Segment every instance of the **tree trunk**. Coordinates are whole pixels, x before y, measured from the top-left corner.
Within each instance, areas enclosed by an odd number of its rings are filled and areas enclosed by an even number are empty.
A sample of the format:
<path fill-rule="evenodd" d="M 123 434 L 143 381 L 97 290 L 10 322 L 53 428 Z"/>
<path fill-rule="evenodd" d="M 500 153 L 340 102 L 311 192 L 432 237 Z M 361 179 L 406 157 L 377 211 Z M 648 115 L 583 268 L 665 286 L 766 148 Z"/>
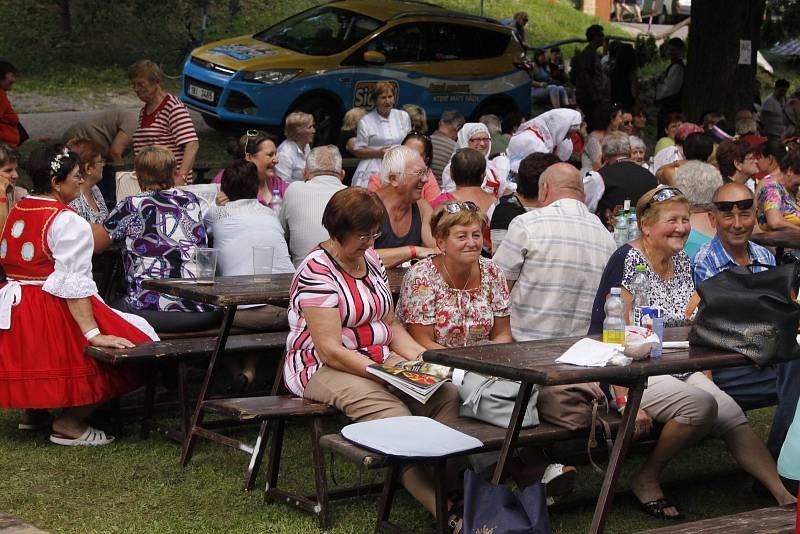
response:
<path fill-rule="evenodd" d="M 756 56 L 760 43 L 760 31 L 766 0 L 704 0 L 692 2 L 686 77 L 683 88 L 682 107 L 688 119 L 698 123 L 707 111 L 721 111 L 731 122 L 737 110 L 752 107 L 755 90 Z M 751 41 L 749 65 L 739 65 L 741 40 Z"/>
<path fill-rule="evenodd" d="M 71 16 L 71 11 L 70 0 L 55 0 L 58 7 L 60 19 L 60 26 L 61 32 L 67 35 L 71 35 L 72 31 Z"/>

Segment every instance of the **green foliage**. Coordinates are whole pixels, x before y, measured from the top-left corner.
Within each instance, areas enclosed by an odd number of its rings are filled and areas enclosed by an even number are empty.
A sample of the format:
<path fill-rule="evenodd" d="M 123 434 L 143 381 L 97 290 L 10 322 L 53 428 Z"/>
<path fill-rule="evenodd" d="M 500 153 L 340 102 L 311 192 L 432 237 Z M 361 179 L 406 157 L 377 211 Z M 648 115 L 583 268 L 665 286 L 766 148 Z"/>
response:
<path fill-rule="evenodd" d="M 640 67 L 659 59 L 659 51 L 655 39 L 652 35 L 641 34 L 636 37 L 635 48 L 637 62 Z"/>
<path fill-rule="evenodd" d="M 763 26 L 762 27 L 762 40 L 765 47 L 770 47 L 775 44 L 795 37 L 800 36 L 800 0 L 771 0 L 767 2 Z"/>

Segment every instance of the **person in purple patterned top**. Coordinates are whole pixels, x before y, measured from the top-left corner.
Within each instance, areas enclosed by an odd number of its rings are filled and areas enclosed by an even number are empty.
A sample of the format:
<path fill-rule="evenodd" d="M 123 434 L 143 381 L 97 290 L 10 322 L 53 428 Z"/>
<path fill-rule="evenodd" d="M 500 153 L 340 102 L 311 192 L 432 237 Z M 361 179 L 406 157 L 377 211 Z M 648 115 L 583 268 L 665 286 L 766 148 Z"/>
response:
<path fill-rule="evenodd" d="M 220 313 L 208 305 L 143 289 L 142 282 L 148 279 L 181 278 L 194 278 L 196 270 L 195 255 L 197 248 L 208 246 L 207 233 L 202 223 L 203 215 L 200 201 L 193 193 L 174 188 L 175 160 L 169 151 L 161 147 L 147 147 L 138 154 L 135 161 L 135 171 L 143 192 L 125 199 L 114 208 L 102 225 L 94 225 L 95 251 L 104 249 L 113 242 L 124 241 L 123 263 L 127 285 L 127 295 L 113 304 L 119 309 L 142 316 L 159 332 L 196 331 L 214 327 L 220 322 Z"/>

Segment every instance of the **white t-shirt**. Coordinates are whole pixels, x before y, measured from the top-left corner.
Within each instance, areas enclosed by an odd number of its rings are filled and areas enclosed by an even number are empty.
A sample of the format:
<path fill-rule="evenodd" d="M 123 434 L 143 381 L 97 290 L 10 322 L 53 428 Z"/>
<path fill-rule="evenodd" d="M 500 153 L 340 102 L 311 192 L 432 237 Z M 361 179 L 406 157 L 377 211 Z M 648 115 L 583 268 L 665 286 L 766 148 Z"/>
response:
<path fill-rule="evenodd" d="M 379 115 L 377 111 L 373 110 L 360 119 L 358 124 L 355 147 L 377 149 L 386 146 L 400 145 L 412 127 L 408 113 L 402 110 L 392 109 L 389 116 L 385 118 Z M 381 161 L 381 158 L 361 159 L 352 180 L 352 186 L 367 187 L 371 175 L 379 172 Z"/>
<path fill-rule="evenodd" d="M 259 203 L 257 199 L 240 199 L 221 206 L 212 206 L 204 216 L 205 228 L 214 236 L 214 247 L 218 252 L 218 271 L 221 276 L 254 274 L 253 261 L 253 247 L 274 247 L 273 266 L 272 273 L 294 273 L 294 267 L 291 262 L 283 230 L 273 210 Z"/>
<path fill-rule="evenodd" d="M 287 138 L 277 147 L 277 153 L 278 163 L 275 168 L 275 174 L 288 183 L 304 180 L 304 171 L 306 163 L 306 159 L 311 150 L 308 144 L 301 150 L 297 143 Z"/>

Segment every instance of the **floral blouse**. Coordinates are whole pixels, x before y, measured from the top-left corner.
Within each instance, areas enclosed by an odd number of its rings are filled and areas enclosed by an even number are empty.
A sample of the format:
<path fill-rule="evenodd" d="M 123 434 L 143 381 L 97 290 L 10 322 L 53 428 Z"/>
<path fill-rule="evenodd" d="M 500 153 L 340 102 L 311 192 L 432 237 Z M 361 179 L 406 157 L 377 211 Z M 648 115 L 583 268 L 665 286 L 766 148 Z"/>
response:
<path fill-rule="evenodd" d="M 397 315 L 404 323 L 408 323 L 434 326 L 434 342 L 446 347 L 469 346 L 489 340 L 495 317 L 510 316 L 510 295 L 503 271 L 492 260 L 481 257 L 479 261 L 480 265 L 480 284 L 478 288 L 467 290 L 455 289 L 449 286 L 430 258 L 422 260 L 408 270 L 404 278 L 396 310 Z"/>
<path fill-rule="evenodd" d="M 775 209 L 782 213 L 784 218 L 793 224 L 800 226 L 800 206 L 796 200 L 775 177 L 770 175 L 761 180 L 757 193 L 757 221 L 762 230 L 768 230 L 766 216 L 766 212 L 771 209 Z"/>
<path fill-rule="evenodd" d="M 90 193 L 93 197 L 97 206 L 98 210 L 94 210 L 89 202 L 82 193 L 69 204 L 79 215 L 90 223 L 95 224 L 102 224 L 107 217 L 109 212 L 101 191 L 96 185 L 90 189 Z"/>

